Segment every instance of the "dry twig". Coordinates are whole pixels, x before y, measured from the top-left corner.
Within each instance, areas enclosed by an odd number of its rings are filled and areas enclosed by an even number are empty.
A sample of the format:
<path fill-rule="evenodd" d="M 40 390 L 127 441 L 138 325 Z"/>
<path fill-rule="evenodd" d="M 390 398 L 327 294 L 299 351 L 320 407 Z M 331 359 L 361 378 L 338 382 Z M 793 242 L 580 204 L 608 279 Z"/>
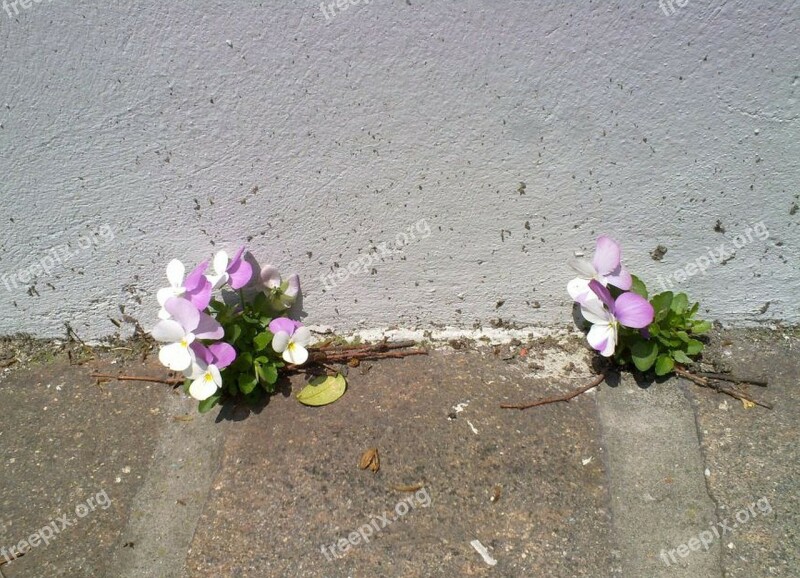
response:
<path fill-rule="evenodd" d="M 676 367 L 674 371 L 677 375 L 686 379 L 702 387 L 705 387 L 730 396 L 734 398 L 754 404 L 767 409 L 772 409 L 771 405 L 759 401 L 736 389 L 726 387 L 714 382 L 724 379 L 721 377 L 708 377 L 690 372 L 684 368 Z M 735 378 L 731 378 L 725 377 L 724 380 L 733 383 L 753 383 L 746 380 L 738 380 L 734 381 Z M 720 374 L 711 374 L 714 375 L 722 375 Z"/>
<path fill-rule="evenodd" d="M 500 407 L 506 409 L 519 409 L 521 410 L 548 404 L 560 402 L 567 402 L 581 394 L 599 385 L 605 380 L 606 374 L 602 373 L 595 377 L 593 381 L 587 385 L 562 395 L 554 396 L 523 404 L 501 404 Z"/>
<path fill-rule="evenodd" d="M 118 375 L 91 373 L 89 377 L 106 380 L 135 381 L 139 381 L 157 383 L 161 383 L 169 385 L 179 385 L 185 382 L 183 378 L 163 378 L 140 376 Z"/>

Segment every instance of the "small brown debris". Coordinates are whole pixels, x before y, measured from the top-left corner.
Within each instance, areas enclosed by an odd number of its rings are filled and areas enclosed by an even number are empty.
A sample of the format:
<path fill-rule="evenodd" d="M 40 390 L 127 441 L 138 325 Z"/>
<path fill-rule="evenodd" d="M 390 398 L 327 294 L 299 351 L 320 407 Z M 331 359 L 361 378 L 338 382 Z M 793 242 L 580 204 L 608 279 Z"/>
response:
<path fill-rule="evenodd" d="M 666 253 L 668 249 L 664 246 L 659 244 L 651 253 L 651 258 L 656 261 L 661 261 Z"/>
<path fill-rule="evenodd" d="M 348 366 L 354 368 L 359 366 L 361 362 L 358 358 L 351 358 L 347 363 Z"/>
<path fill-rule="evenodd" d="M 424 487 L 424 483 L 415 483 L 417 484 L 405 485 L 396 485 L 393 489 L 398 492 L 416 492 Z"/>
<path fill-rule="evenodd" d="M 378 450 L 378 448 L 370 448 L 363 453 L 358 464 L 360 469 L 369 469 L 375 474 L 380 468 L 380 460 Z"/>
<path fill-rule="evenodd" d="M 490 502 L 495 503 L 493 502 L 497 502 L 500 498 L 502 494 L 502 486 L 498 485 L 496 485 L 493 489 L 492 494 L 490 498 Z"/>

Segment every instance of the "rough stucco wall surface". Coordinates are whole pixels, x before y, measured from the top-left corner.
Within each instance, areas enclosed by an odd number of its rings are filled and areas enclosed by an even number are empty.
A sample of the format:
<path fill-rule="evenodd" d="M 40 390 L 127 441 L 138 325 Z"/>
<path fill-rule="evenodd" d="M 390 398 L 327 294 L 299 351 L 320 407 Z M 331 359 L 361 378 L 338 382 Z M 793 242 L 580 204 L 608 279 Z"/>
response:
<path fill-rule="evenodd" d="M 372 0 L 324 15 L 317 2 L 104 2 L 27 1 L 0 11 L 0 307 L 0 334 L 22 331 L 44 336 L 63 335 L 65 320 L 84 338 L 115 333 L 120 304 L 147 327 L 156 319 L 155 291 L 165 284 L 164 266 L 174 256 L 192 264 L 221 247 L 232 251 L 245 240 L 261 259 L 302 275 L 307 322 L 347 330 L 395 325 L 409 327 L 489 325 L 495 318 L 532 326 L 569 322 L 570 303 L 564 286 L 572 275 L 563 262 L 576 251 L 591 253 L 596 235 L 605 231 L 623 242 L 627 265 L 654 285 L 726 243 L 725 265 L 712 261 L 707 271 L 673 283 L 703 302 L 708 316 L 732 323 L 799 320 L 800 190 L 799 3 L 746 1 L 600 2 Z M 324 291 L 321 276 L 360 258 L 385 241 L 389 249 L 364 260 L 368 267 Z M 410 226 L 416 232 L 405 247 L 394 246 Z M 660 244 L 668 249 L 661 262 L 649 255 Z M 36 262 L 49 268 L 27 279 Z M 64 256 L 51 267 L 46 255 Z"/>

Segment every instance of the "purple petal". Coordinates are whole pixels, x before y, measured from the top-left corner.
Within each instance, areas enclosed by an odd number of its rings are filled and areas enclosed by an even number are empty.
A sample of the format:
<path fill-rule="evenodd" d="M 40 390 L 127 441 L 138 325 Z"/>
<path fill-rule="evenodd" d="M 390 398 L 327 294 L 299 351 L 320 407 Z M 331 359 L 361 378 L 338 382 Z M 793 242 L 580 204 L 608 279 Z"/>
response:
<path fill-rule="evenodd" d="M 252 266 L 246 261 L 241 258 L 241 253 L 244 248 L 241 248 L 236 257 L 226 271 L 229 275 L 229 283 L 233 289 L 239 289 L 243 287 L 251 280 L 253 271 Z"/>
<path fill-rule="evenodd" d="M 617 242 L 607 236 L 600 236 L 597 240 L 595 252 L 592 263 L 596 271 L 601 275 L 605 276 L 614 271 L 620 266 L 621 258 L 621 251 Z"/>
<path fill-rule="evenodd" d="M 283 331 L 291 336 L 301 324 L 295 321 L 285 317 L 281 317 L 272 320 L 269 325 L 269 330 L 274 334 Z"/>
<path fill-rule="evenodd" d="M 198 282 L 198 286 L 194 289 L 186 291 L 185 295 L 198 310 L 205 310 L 209 305 L 213 288 L 211 282 L 206 278 L 202 276 L 202 280 Z"/>
<path fill-rule="evenodd" d="M 207 260 L 202 262 L 193 270 L 189 274 L 186 278 L 183 286 L 189 291 L 195 290 L 201 287 L 203 282 L 205 279 L 204 274 L 208 267 L 209 263 Z"/>
<path fill-rule="evenodd" d="M 287 288 L 285 292 L 286 295 L 292 297 L 296 297 L 300 290 L 300 284 L 299 275 L 295 273 L 295 274 L 290 275 L 287 281 Z"/>
<path fill-rule="evenodd" d="M 620 324 L 624 326 L 637 329 L 646 327 L 654 320 L 654 310 L 651 304 L 645 299 L 639 295 L 631 292 L 627 292 L 619 296 L 615 303 L 614 314 Z"/>
<path fill-rule="evenodd" d="M 168 313 L 188 332 L 194 332 L 198 325 L 200 314 L 196 307 L 190 302 L 183 298 L 178 297 L 174 297 L 167 300 L 164 306 Z"/>
<path fill-rule="evenodd" d="M 199 318 L 199 322 L 196 328 L 193 332 L 197 338 L 201 339 L 216 340 L 224 338 L 224 330 L 220 324 L 212 317 L 202 312 L 198 312 Z"/>
<path fill-rule="evenodd" d="M 240 260 L 246 249 L 246 247 L 245 246 L 241 246 L 235 254 L 233 258 L 232 259 L 233 262 Z"/>
<path fill-rule="evenodd" d="M 590 288 L 613 314 L 614 313 L 615 303 L 608 289 L 596 280 L 592 280 L 588 283 Z"/>
<path fill-rule="evenodd" d="M 629 290 L 632 286 L 632 278 L 630 273 L 621 265 L 618 269 L 606 275 L 605 278 L 609 284 L 623 290 Z"/>
<path fill-rule="evenodd" d="M 230 365 L 236 358 L 236 352 L 232 345 L 225 342 L 218 342 L 209 346 L 208 348 L 213 356 L 213 362 L 220 370 Z"/>
<path fill-rule="evenodd" d="M 200 342 L 196 340 L 191 343 L 190 347 L 194 352 L 197 358 L 202 361 L 206 365 L 210 365 L 213 361 L 213 356 L 210 350 Z"/>

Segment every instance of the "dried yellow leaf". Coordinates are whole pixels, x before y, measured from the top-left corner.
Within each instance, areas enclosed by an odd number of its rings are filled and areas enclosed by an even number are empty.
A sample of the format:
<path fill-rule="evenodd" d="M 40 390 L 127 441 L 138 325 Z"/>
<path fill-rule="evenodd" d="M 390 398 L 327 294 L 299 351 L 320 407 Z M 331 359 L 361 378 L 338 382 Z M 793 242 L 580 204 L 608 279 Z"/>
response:
<path fill-rule="evenodd" d="M 358 464 L 360 469 L 365 469 L 369 468 L 373 473 L 378 471 L 380 468 L 380 460 L 378 450 L 377 448 L 370 448 L 363 453 Z"/>

